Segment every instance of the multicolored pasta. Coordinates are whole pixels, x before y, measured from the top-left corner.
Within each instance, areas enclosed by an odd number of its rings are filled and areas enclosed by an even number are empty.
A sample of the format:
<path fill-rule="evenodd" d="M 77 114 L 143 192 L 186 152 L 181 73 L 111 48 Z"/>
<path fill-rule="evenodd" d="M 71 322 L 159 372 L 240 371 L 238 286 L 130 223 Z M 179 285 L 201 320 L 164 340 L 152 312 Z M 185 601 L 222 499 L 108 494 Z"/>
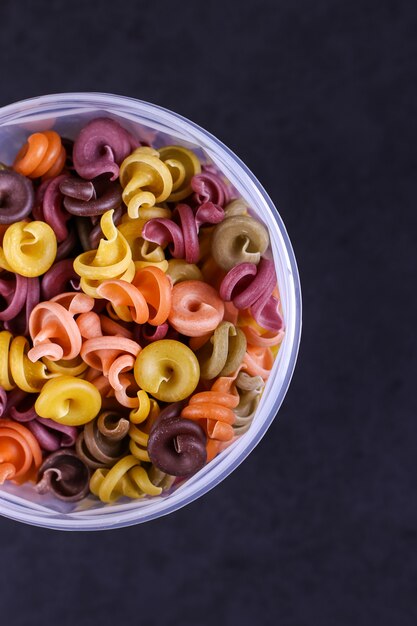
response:
<path fill-rule="evenodd" d="M 109 505 L 123 498 L 135 499 L 165 496 L 230 446 L 250 428 L 275 359 L 285 337 L 284 317 L 267 229 L 214 163 L 204 162 L 193 149 L 179 145 L 152 146 L 156 133 L 131 135 L 129 123 L 104 116 L 89 120 L 74 138 L 62 138 L 54 129 L 30 134 L 10 167 L 0 165 L 0 484 L 9 479 L 17 484 L 31 480 L 38 493 L 64 501 L 69 511 L 86 497 Z"/>

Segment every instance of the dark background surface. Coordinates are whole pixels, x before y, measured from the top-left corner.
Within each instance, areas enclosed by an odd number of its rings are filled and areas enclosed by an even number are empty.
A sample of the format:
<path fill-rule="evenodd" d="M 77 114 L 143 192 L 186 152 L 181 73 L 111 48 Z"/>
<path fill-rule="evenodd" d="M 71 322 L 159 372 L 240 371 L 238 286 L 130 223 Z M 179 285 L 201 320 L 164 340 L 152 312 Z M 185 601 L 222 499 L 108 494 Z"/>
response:
<path fill-rule="evenodd" d="M 0 518 L 0 623 L 8 626 L 118 624 L 234 624 L 408 626 L 417 623 L 416 374 L 415 221 L 416 201 L 416 3 L 396 1 L 276 0 L 235 3 L 16 1 L 0 1 L 0 106 L 30 96 L 63 91 L 104 91 L 124 94 L 157 103 L 187 116 L 219 137 L 247 163 L 273 197 L 287 226 L 298 259 L 304 295 L 304 334 L 296 373 L 279 416 L 259 446 L 237 471 L 208 495 L 172 516 L 141 526 L 106 533 L 70 534 L 41 530 Z"/>

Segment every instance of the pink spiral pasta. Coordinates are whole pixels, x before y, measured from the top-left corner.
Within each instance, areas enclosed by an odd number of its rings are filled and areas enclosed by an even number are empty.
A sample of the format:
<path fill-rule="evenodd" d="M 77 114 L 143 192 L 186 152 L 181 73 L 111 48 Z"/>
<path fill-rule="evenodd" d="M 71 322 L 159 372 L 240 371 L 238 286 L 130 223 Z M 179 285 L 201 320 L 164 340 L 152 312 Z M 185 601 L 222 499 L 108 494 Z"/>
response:
<path fill-rule="evenodd" d="M 254 318 L 259 325 L 267 330 L 278 332 L 282 327 L 283 323 L 278 310 L 278 300 L 272 295 L 276 284 L 276 276 L 273 262 L 262 257 L 258 265 L 251 263 L 242 263 L 232 268 L 223 280 L 220 289 L 220 294 L 223 300 L 230 301 L 239 309 L 249 308 Z"/>

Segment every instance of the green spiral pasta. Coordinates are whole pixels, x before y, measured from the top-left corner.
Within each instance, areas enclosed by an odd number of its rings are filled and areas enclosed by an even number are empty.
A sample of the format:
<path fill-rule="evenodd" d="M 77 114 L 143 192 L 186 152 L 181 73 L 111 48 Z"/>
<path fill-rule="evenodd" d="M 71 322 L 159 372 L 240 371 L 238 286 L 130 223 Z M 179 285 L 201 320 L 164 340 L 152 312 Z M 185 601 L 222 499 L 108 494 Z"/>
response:
<path fill-rule="evenodd" d="M 223 321 L 218 326 L 210 338 L 196 353 L 200 366 L 200 373 L 202 378 L 210 380 L 220 376 L 229 376 L 239 367 L 245 355 L 247 344 L 245 335 L 240 329 L 234 326 L 231 322 Z"/>

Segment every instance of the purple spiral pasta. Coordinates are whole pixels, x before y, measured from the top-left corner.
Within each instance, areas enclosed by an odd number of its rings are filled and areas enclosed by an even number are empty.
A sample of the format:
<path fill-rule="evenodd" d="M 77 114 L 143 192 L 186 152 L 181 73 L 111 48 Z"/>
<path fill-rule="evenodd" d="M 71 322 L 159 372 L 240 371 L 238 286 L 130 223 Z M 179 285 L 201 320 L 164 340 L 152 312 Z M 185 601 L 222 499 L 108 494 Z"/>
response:
<path fill-rule="evenodd" d="M 262 257 L 258 265 L 251 263 L 241 263 L 230 270 L 222 281 L 220 288 L 220 295 L 224 301 L 231 301 L 239 309 L 250 308 L 252 314 L 257 323 L 263 328 L 276 332 L 282 328 L 283 322 L 278 310 L 278 301 L 272 294 L 276 284 L 276 275 L 273 261 L 266 259 Z"/>
<path fill-rule="evenodd" d="M 173 220 L 166 218 L 153 218 L 146 222 L 142 230 L 142 237 L 146 240 L 156 243 L 159 245 L 164 246 L 169 245 L 169 250 L 174 258 L 184 258 L 184 240 L 181 228 Z"/>
<path fill-rule="evenodd" d="M 51 179 L 44 181 L 39 187 L 36 193 L 36 206 L 33 212 L 35 219 L 45 221 L 53 230 L 56 236 L 58 242 L 62 242 L 66 240 L 68 235 L 67 221 L 72 217 L 65 209 L 63 205 L 63 195 L 60 190 L 60 184 L 69 177 L 65 174 L 62 174 Z"/>
<path fill-rule="evenodd" d="M 109 210 L 114 210 L 121 206 L 122 200 L 122 190 L 120 185 L 117 181 L 111 182 L 106 178 L 100 177 L 90 181 L 68 177 L 60 183 L 60 190 L 64 197 L 64 206 L 69 213 L 76 216 L 99 216 Z"/>
<path fill-rule="evenodd" d="M 194 192 L 193 199 L 198 206 L 209 202 L 222 207 L 230 201 L 234 195 L 233 190 L 230 186 L 226 184 L 222 176 L 214 167 L 205 165 L 201 173 L 194 175 L 191 181 L 191 186 Z"/>
<path fill-rule="evenodd" d="M 13 223 L 24 219 L 31 213 L 34 203 L 34 191 L 32 183 L 29 179 L 14 171 L 5 169 L 0 171 L 0 224 L 9 225 Z"/>
<path fill-rule="evenodd" d="M 186 204 L 182 203 L 177 205 L 174 214 L 174 218 L 177 218 L 180 222 L 184 245 L 185 259 L 188 263 L 198 263 L 200 251 L 197 228 L 194 215 L 192 209 Z"/>
<path fill-rule="evenodd" d="M 17 305 L 23 296 L 24 300 L 23 304 L 19 310 L 14 302 L 14 309 L 9 307 L 7 310 L 2 312 L 4 323 L 4 328 L 15 335 L 28 335 L 29 329 L 29 317 L 34 307 L 39 303 L 40 297 L 39 277 L 33 277 L 29 278 L 20 276 L 15 274 L 15 291 L 14 296 L 17 300 Z M 14 314 L 11 315 L 12 310 Z M 20 280 L 22 278 L 25 280 Z M 12 305 L 13 301 L 10 304 Z"/>
<path fill-rule="evenodd" d="M 162 246 L 168 245 L 171 255 L 175 258 L 184 258 L 189 263 L 197 263 L 200 255 L 200 250 L 198 236 L 198 227 L 196 222 L 196 218 L 190 206 L 181 202 L 176 208 L 173 215 L 174 219 L 160 218 L 154 218 L 146 222 L 142 230 L 142 237 L 147 240 Z M 213 211 L 209 206 L 204 214 L 200 215 L 199 224 L 200 224 L 213 218 L 217 220 L 215 216 L 218 212 L 215 207 Z M 220 221 L 224 218 L 221 216 Z"/>
<path fill-rule="evenodd" d="M 76 172 L 80 177 L 91 180 L 102 174 L 111 174 L 111 180 L 116 180 L 119 174 L 119 164 L 139 145 L 132 135 L 117 122 L 109 118 L 97 118 L 90 121 L 80 132 L 74 144 L 73 155 L 73 161 Z"/>
<path fill-rule="evenodd" d="M 17 316 L 23 308 L 25 304 L 27 293 L 27 283 L 28 279 L 18 274 L 6 274 L 7 278 L 0 278 L 0 295 L 6 304 L 5 308 L 0 309 L 0 320 L 4 321 L 12 319 Z"/>
<path fill-rule="evenodd" d="M 42 298 L 44 300 L 49 300 L 58 294 L 79 289 L 79 277 L 73 267 L 73 259 L 64 259 L 57 262 L 46 272 L 42 278 L 41 286 Z"/>

